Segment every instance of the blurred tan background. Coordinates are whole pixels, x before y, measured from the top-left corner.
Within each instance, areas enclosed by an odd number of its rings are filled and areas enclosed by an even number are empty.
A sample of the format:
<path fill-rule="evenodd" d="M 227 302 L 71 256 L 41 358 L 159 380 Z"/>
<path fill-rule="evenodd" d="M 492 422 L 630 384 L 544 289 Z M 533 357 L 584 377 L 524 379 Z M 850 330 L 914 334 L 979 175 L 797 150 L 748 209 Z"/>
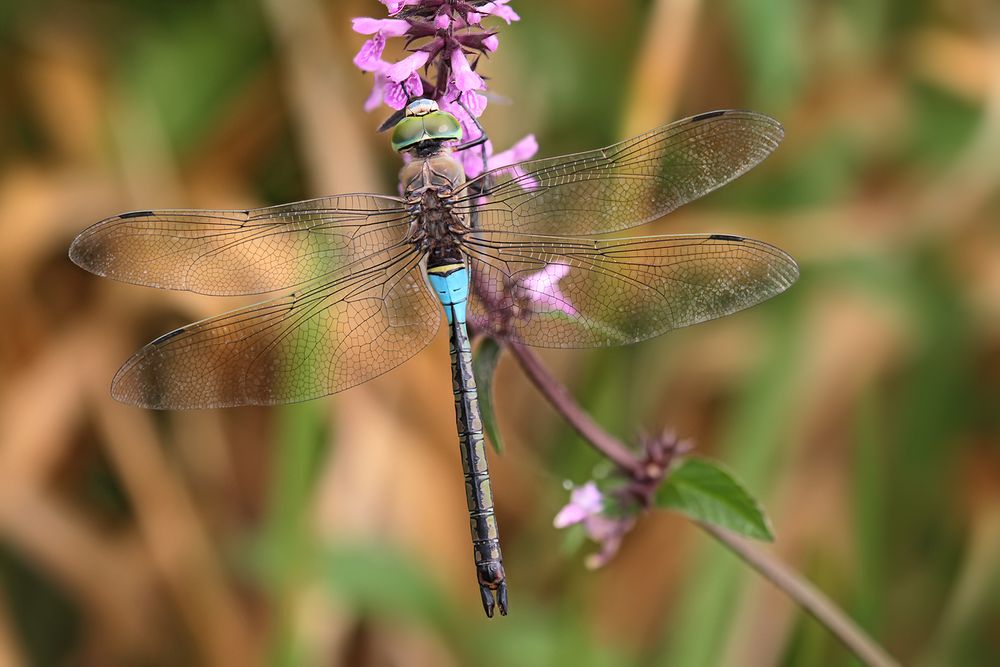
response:
<path fill-rule="evenodd" d="M 375 0 L 7 1 L 0 5 L 0 596 L 0 664 L 654 665 L 844 665 L 852 661 L 824 630 L 682 518 L 655 513 L 641 521 L 612 565 L 593 574 L 582 567 L 588 549 L 550 527 L 566 497 L 563 480 L 582 483 L 605 468 L 553 413 L 508 359 L 497 370 L 496 399 L 507 449 L 491 458 L 511 594 L 511 617 L 483 619 L 470 554 L 450 392 L 446 334 L 402 368 L 340 396 L 285 408 L 155 413 L 115 404 L 107 393 L 113 372 L 137 347 L 175 326 L 228 310 L 239 301 L 160 291 L 99 280 L 68 262 L 67 245 L 84 226 L 125 209 L 249 207 L 344 191 L 394 192 L 398 159 L 375 129 L 385 117 L 361 110 L 371 82 L 350 64 L 363 39 L 350 31 L 350 16 L 385 14 Z M 776 244 L 800 260 L 803 279 L 788 293 L 751 311 L 621 350 L 543 353 L 546 362 L 607 429 L 627 439 L 668 426 L 726 464 L 764 501 L 779 537 L 772 551 L 808 576 L 906 664 L 996 665 L 1000 647 L 1000 6 L 989 0 L 630 0 L 514 0 L 523 21 L 500 29 L 500 51 L 481 67 L 497 97 L 482 120 L 499 149 L 534 131 L 544 156 L 596 147 L 684 115 L 724 107 L 753 107 L 786 123 L 783 147 L 751 175 L 641 231 L 739 233 Z"/>

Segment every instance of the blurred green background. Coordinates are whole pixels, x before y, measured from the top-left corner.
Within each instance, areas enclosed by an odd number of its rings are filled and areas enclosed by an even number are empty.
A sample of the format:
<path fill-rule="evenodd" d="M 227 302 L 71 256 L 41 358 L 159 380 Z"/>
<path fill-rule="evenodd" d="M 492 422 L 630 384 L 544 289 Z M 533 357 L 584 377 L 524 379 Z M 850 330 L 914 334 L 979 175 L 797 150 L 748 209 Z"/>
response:
<path fill-rule="evenodd" d="M 590 573 L 581 565 L 587 549 L 550 526 L 567 495 L 562 481 L 583 482 L 602 470 L 601 462 L 549 409 L 508 359 L 497 369 L 496 400 L 507 449 L 491 461 L 511 595 L 511 616 L 489 622 L 482 616 L 471 563 L 450 392 L 446 334 L 404 367 L 342 395 L 292 407 L 156 414 L 116 404 L 107 396 L 112 373 L 133 350 L 170 327 L 230 309 L 238 300 L 156 291 L 97 279 L 69 263 L 66 247 L 85 225 L 122 210 L 164 207 L 248 207 L 344 191 L 394 192 L 398 159 L 375 129 L 385 116 L 361 110 L 371 82 L 350 64 L 363 39 L 350 31 L 349 17 L 385 15 L 375 0 L 7 1 L 0 3 L 0 609 L 0 664 L 663 665 L 854 665 L 828 633 L 684 519 L 657 513 L 642 520 L 608 568 Z M 641 232 L 737 232 L 779 245 L 801 261 L 802 279 L 788 293 L 750 311 L 620 350 L 544 353 L 543 359 L 607 428 L 624 439 L 670 427 L 731 467 L 763 501 L 775 524 L 774 553 L 816 583 L 906 665 L 989 665 L 1000 660 L 1000 10 L 994 0 L 631 0 L 514 0 L 523 21 L 500 30 L 501 50 L 481 67 L 497 97 L 482 120 L 499 149 L 533 131 L 545 156 L 595 147 L 682 116 L 715 108 L 751 107 L 785 122 L 785 144 L 755 172 Z"/>

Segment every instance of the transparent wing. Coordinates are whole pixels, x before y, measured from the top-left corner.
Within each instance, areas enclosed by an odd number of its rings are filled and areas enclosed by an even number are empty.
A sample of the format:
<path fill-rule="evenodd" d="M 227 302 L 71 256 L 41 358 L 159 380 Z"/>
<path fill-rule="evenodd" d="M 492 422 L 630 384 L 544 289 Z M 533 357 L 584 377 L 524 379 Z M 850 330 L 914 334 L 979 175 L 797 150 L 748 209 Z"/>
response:
<path fill-rule="evenodd" d="M 737 178 L 769 156 L 783 137 L 782 125 L 770 117 L 750 111 L 729 110 L 710 112 L 687 118 L 603 149 L 526 162 L 493 170 L 469 182 L 455 204 L 456 210 L 470 215 L 475 211 L 476 229 L 550 235 L 596 235 L 627 229 L 653 220 Z M 486 188 L 482 196 L 476 191 Z"/>
<path fill-rule="evenodd" d="M 131 283 L 217 295 L 253 294 L 291 288 L 397 243 L 405 235 L 409 215 L 400 199 L 365 194 L 348 194 L 244 211 L 200 210 L 137 211 L 108 218 L 86 229 L 73 242 L 69 255 L 76 264 L 94 273 Z"/>
<path fill-rule="evenodd" d="M 464 245 L 470 259 L 474 288 L 469 307 L 469 320 L 477 327 L 498 336 L 534 346 L 565 348 L 623 345 L 653 337 L 666 331 L 717 318 L 753 306 L 787 289 L 799 277 L 796 262 L 779 248 L 751 239 L 726 235 L 675 235 L 606 240 L 519 235 L 500 232 L 478 232 L 466 237 Z"/>
<path fill-rule="evenodd" d="M 417 353 L 432 339 L 440 324 L 441 308 L 426 286 L 418 253 L 408 246 L 385 251 L 347 267 L 333 282 L 313 281 L 294 293 L 183 327 L 152 341 L 132 357 L 115 376 L 111 392 L 117 400 L 144 407 L 165 409 L 200 408 L 286 403 L 314 398 L 349 388 L 392 369 Z"/>

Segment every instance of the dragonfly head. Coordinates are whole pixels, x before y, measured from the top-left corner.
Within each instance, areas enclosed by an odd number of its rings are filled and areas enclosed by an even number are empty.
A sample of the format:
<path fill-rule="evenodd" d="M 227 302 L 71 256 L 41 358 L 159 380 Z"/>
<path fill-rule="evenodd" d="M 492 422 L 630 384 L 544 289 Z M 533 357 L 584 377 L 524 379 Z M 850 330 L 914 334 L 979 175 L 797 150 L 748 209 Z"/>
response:
<path fill-rule="evenodd" d="M 445 141 L 460 140 L 462 136 L 462 128 L 455 116 L 440 109 L 434 100 L 419 98 L 409 103 L 405 109 L 405 115 L 394 127 L 391 141 L 394 150 L 401 152 L 412 149 L 425 142 L 432 142 L 439 145 Z"/>

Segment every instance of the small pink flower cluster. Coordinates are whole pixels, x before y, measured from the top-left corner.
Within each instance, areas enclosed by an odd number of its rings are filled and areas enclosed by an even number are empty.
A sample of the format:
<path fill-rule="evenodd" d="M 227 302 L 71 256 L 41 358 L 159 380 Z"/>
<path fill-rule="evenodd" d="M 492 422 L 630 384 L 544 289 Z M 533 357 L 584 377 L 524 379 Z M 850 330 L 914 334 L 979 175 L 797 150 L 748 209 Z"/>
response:
<path fill-rule="evenodd" d="M 595 482 L 591 481 L 572 490 L 570 503 L 563 507 L 554 519 L 553 524 L 556 528 L 564 528 L 581 523 L 588 537 L 600 545 L 599 551 L 586 557 L 585 564 L 589 569 L 597 569 L 607 564 L 619 550 L 622 540 L 635 524 L 635 516 L 627 514 L 615 517 L 607 513 L 607 505 L 612 504 L 612 500 L 599 490 Z"/>
<path fill-rule="evenodd" d="M 484 29 L 481 22 L 489 16 L 500 18 L 509 24 L 520 19 L 505 0 L 380 0 L 387 8 L 390 18 L 357 18 L 353 20 L 353 30 L 369 37 L 353 60 L 358 68 L 375 76 L 373 90 L 364 107 L 370 112 L 383 103 L 395 110 L 400 110 L 412 99 L 424 97 L 437 101 L 441 108 L 456 116 L 462 124 L 464 142 L 480 137 L 474 118 L 481 116 L 487 105 L 486 82 L 475 70 L 480 58 L 495 52 L 499 44 L 495 31 Z M 538 150 L 534 135 L 528 135 L 509 150 L 493 155 L 491 142 L 487 142 L 487 168 L 506 166 L 529 158 Z M 403 60 L 391 63 L 382 59 L 387 37 L 406 37 L 408 46 L 416 45 Z M 473 178 L 483 171 L 480 151 L 465 151 L 461 157 L 468 177 Z"/>
<path fill-rule="evenodd" d="M 641 442 L 645 454 L 642 460 L 643 468 L 651 475 L 646 484 L 634 480 L 609 492 L 602 491 L 594 481 L 588 481 L 583 486 L 571 488 L 570 502 L 559 511 L 553 522 L 556 528 L 566 528 L 578 524 L 582 526 L 586 535 L 600 546 L 599 551 L 586 557 L 585 564 L 590 570 L 605 566 L 617 553 L 626 534 L 635 526 L 637 517 L 653 505 L 653 495 L 673 462 L 679 457 L 688 453 L 695 447 L 691 439 L 680 440 L 674 431 L 667 430 L 657 436 L 642 435 Z"/>

